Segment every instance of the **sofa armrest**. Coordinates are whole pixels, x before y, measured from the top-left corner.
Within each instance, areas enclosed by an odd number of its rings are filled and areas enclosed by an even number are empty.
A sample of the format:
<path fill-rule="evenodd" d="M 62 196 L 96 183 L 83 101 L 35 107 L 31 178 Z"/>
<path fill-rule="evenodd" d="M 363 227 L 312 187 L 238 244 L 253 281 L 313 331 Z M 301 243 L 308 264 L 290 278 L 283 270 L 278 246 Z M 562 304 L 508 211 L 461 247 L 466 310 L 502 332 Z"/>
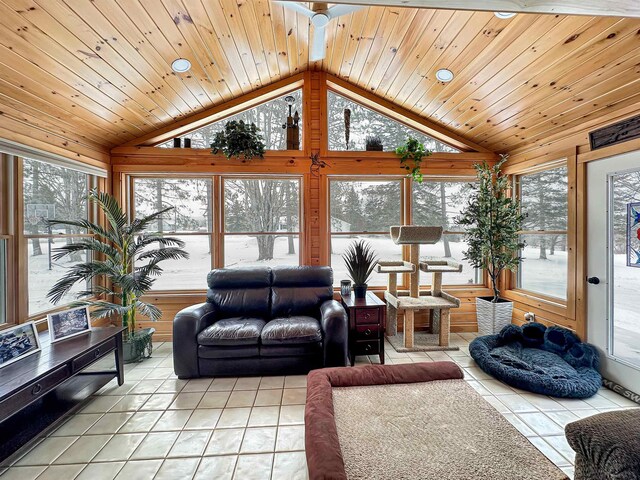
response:
<path fill-rule="evenodd" d="M 329 367 L 344 366 L 348 365 L 348 319 L 346 311 L 341 304 L 334 300 L 327 300 L 320 306 L 321 316 L 321 325 L 324 336 L 324 366 Z"/>
<path fill-rule="evenodd" d="M 206 302 L 199 304 L 193 305 L 178 312 L 174 319 L 173 326 L 173 348 L 174 370 L 179 379 L 199 377 L 198 356 L 198 346 L 197 337 L 200 332 L 215 321 L 215 308 L 213 304 Z"/>
<path fill-rule="evenodd" d="M 567 424 L 565 428 L 565 432 L 568 443 L 576 453 L 576 478 L 590 478 L 586 476 L 579 476 L 583 470 L 596 473 L 593 478 L 607 478 L 624 480 L 638 478 L 636 474 L 640 471 L 640 410 L 636 409 L 625 410 L 601 413 Z"/>

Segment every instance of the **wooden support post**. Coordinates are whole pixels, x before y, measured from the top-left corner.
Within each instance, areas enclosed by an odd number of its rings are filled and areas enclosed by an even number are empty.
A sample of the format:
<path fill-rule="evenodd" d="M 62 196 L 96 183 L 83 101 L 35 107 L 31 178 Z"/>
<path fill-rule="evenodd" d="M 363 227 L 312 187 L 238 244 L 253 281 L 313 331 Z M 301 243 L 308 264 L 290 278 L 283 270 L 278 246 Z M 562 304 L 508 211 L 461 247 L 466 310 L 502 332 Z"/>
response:
<path fill-rule="evenodd" d="M 440 310 L 440 322 L 439 343 L 440 347 L 449 346 L 450 317 L 450 309 L 446 308 Z"/>
<path fill-rule="evenodd" d="M 387 302 L 387 319 L 386 336 L 395 336 L 397 333 L 397 309 Z M 397 274 L 391 272 L 388 276 L 388 287 L 387 289 L 390 294 L 397 297 Z"/>
<path fill-rule="evenodd" d="M 414 311 L 407 308 L 404 312 L 404 344 L 405 348 L 413 348 L 414 344 Z"/>
<path fill-rule="evenodd" d="M 419 279 L 420 273 L 419 264 L 419 260 L 420 244 L 410 244 L 410 261 L 415 267 L 414 272 L 410 274 L 410 296 L 414 298 L 419 298 Z"/>

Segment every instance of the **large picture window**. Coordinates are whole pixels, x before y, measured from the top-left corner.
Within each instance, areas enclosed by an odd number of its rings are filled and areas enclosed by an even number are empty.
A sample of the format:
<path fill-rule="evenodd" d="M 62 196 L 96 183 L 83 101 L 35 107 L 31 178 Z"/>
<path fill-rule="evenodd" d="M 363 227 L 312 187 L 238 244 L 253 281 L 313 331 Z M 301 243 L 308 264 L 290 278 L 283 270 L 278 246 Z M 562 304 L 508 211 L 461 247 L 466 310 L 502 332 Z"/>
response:
<path fill-rule="evenodd" d="M 302 90 L 297 90 L 236 114 L 211 123 L 185 134 L 184 138 L 191 139 L 191 148 L 209 148 L 216 134 L 224 129 L 227 122 L 241 120 L 247 123 L 255 123 L 260 130 L 267 150 L 284 150 L 293 149 L 287 143 L 287 129 L 283 127 L 287 122 L 289 114 L 289 105 L 291 104 L 292 117 L 298 112 L 298 143 L 302 146 L 302 117 L 303 113 Z M 173 139 L 156 146 L 163 148 L 173 148 Z"/>
<path fill-rule="evenodd" d="M 7 296 L 7 282 L 8 270 L 7 247 L 7 240 L 0 238 L 0 325 L 7 323 L 7 311 L 8 307 Z"/>
<path fill-rule="evenodd" d="M 300 214 L 300 180 L 283 178 L 275 179 L 235 178 L 223 178 L 224 206 L 224 224 L 223 233 L 224 267 L 256 265 L 300 265 L 300 233 L 301 229 Z"/>
<path fill-rule="evenodd" d="M 46 298 L 49 288 L 66 273 L 67 268 L 74 264 L 87 261 L 87 254 L 83 253 L 67 256 L 57 261 L 53 259 L 54 250 L 63 244 L 73 242 L 76 237 L 87 236 L 86 230 L 74 227 L 50 225 L 47 221 L 52 219 L 75 220 L 88 218 L 88 208 L 86 196 L 94 177 L 82 172 L 36 160 L 23 159 L 23 219 L 24 239 L 26 243 L 28 282 L 28 311 L 29 317 L 57 307 Z M 77 292 L 84 290 L 83 286 L 76 284 L 72 290 L 57 306 L 73 301 Z"/>
<path fill-rule="evenodd" d="M 330 199 L 331 265 L 334 271 L 334 282 L 337 286 L 341 280 L 348 278 L 342 255 L 353 241 L 361 239 L 368 241 L 372 246 L 380 260 L 402 260 L 402 247 L 394 244 L 390 237 L 389 226 L 403 224 L 402 191 L 403 180 L 399 179 L 377 180 L 353 180 L 331 179 L 330 184 Z M 368 285 L 375 286 L 386 285 L 388 276 L 374 272 Z"/>
<path fill-rule="evenodd" d="M 185 249 L 189 254 L 189 259 L 169 260 L 162 263 L 163 274 L 157 278 L 153 286 L 154 290 L 200 289 L 204 288 L 206 276 L 212 267 L 212 248 L 211 236 L 213 231 L 212 192 L 212 180 L 208 178 L 135 178 L 134 183 L 134 201 L 135 217 L 141 217 L 172 206 L 160 219 L 149 227 L 149 231 L 176 237 L 185 242 Z"/>
<path fill-rule="evenodd" d="M 427 179 L 422 183 L 414 182 L 412 190 L 412 206 L 413 224 L 428 226 L 441 226 L 444 232 L 441 241 L 432 245 L 421 245 L 421 256 L 450 257 L 464 265 L 461 273 L 447 273 L 443 275 L 443 283 L 451 285 L 482 284 L 481 270 L 473 268 L 468 262 L 463 260 L 463 253 L 467 248 L 463 235 L 463 228 L 456 223 L 456 218 L 468 203 L 472 190 L 471 184 L 467 181 L 461 180 L 435 180 Z M 432 280 L 431 274 L 421 272 L 421 284 L 430 284 Z"/>
<path fill-rule="evenodd" d="M 568 171 L 565 165 L 534 173 L 517 176 L 518 187 L 522 211 L 525 216 L 521 238 L 526 244 L 521 254 L 523 259 L 517 273 L 517 287 L 532 292 L 565 300 L 567 295 L 568 258 L 567 237 L 568 207 Z"/>
<path fill-rule="evenodd" d="M 376 136 L 380 138 L 384 151 L 393 151 L 397 147 L 403 144 L 410 136 L 425 144 L 426 148 L 432 151 L 458 153 L 458 150 L 423 133 L 413 129 L 398 121 L 381 114 L 356 102 L 329 90 L 327 101 L 328 113 L 327 117 L 329 150 L 336 151 L 362 151 L 366 149 L 366 139 L 370 136 Z"/>

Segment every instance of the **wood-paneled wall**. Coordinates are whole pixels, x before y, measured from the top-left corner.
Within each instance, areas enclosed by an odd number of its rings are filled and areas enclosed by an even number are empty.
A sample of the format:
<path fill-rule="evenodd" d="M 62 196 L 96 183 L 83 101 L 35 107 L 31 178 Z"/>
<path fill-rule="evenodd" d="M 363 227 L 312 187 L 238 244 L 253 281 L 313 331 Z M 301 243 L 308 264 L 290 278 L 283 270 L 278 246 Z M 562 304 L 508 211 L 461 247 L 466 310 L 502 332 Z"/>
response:
<path fill-rule="evenodd" d="M 567 159 L 569 171 L 569 184 L 568 240 L 569 252 L 568 297 L 565 303 L 514 290 L 504 292 L 504 296 L 514 301 L 513 323 L 520 324 L 524 323 L 524 313 L 531 311 L 536 314 L 536 320 L 549 325 L 554 324 L 573 329 L 583 338 L 588 339 L 587 322 L 587 290 L 586 286 L 587 268 L 587 246 L 586 227 L 588 216 L 586 209 L 587 190 L 586 179 L 586 166 L 588 162 L 595 161 L 631 151 L 640 150 L 640 140 L 633 140 L 593 151 L 590 149 L 589 132 L 640 113 L 640 104 L 631 104 L 623 112 L 611 112 L 600 117 L 589 116 L 582 125 L 568 129 L 562 134 L 555 135 L 512 151 L 504 171 L 510 174 L 524 173 L 561 159 Z"/>
<path fill-rule="evenodd" d="M 304 76 L 304 144 L 301 151 L 267 152 L 264 159 L 240 162 L 213 155 L 207 150 L 183 149 L 162 149 L 144 146 L 126 146 L 114 148 L 111 152 L 114 183 L 114 190 L 122 200 L 126 200 L 127 180 L 131 175 L 156 173 L 165 174 L 299 174 L 303 180 L 303 219 L 304 229 L 303 262 L 308 265 L 327 265 L 329 260 L 328 180 L 331 175 L 350 176 L 371 176 L 382 175 L 403 177 L 406 172 L 400 168 L 397 156 L 392 152 L 330 152 L 327 148 L 327 124 L 326 109 L 327 75 L 322 72 L 307 72 Z M 157 329 L 157 340 L 170 340 L 173 316 L 182 308 L 205 300 L 204 291 L 170 294 L 150 294 L 148 298 L 164 312 L 161 320 L 155 323 L 139 319 L 138 328 L 151 326 Z M 467 152 L 459 154 L 437 153 L 427 159 L 425 174 L 447 176 L 474 176 L 474 163 L 484 160 L 494 162 L 498 156 L 489 152 Z M 447 289 L 462 299 L 462 306 L 452 313 L 452 331 L 477 331 L 475 316 L 475 297 L 490 293 L 485 287 L 462 286 Z M 324 166 L 313 170 L 310 155 L 317 153 Z M 416 318 L 417 328 L 427 327 L 429 319 L 425 316 Z M 377 97 L 368 94 L 368 100 L 373 103 Z M 403 111 L 399 109 L 394 115 L 401 115 Z"/>

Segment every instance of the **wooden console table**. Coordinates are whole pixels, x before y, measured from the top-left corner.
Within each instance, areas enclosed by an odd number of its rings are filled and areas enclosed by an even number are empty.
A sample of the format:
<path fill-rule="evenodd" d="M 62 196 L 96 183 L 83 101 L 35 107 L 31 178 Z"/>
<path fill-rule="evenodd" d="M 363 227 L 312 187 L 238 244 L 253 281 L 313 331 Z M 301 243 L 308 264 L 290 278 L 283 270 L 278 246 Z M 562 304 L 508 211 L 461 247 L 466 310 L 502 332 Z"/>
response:
<path fill-rule="evenodd" d="M 356 299 L 353 293 L 349 296 L 341 296 L 342 304 L 347 312 L 349 320 L 349 352 L 351 365 L 354 365 L 356 355 L 379 355 L 381 364 L 385 364 L 384 351 L 384 338 L 386 319 L 386 304 L 381 300 L 372 292 L 367 292 L 366 297 L 362 299 Z"/>
<path fill-rule="evenodd" d="M 124 328 L 120 327 L 94 328 L 90 333 L 51 344 L 48 332 L 40 333 L 41 351 L 0 369 L 0 461 L 5 459 L 64 415 L 72 408 L 87 398 L 115 377 L 121 386 L 124 381 L 123 352 L 123 334 Z M 115 370 L 103 371 L 86 370 L 89 366 L 111 353 L 115 353 Z"/>

